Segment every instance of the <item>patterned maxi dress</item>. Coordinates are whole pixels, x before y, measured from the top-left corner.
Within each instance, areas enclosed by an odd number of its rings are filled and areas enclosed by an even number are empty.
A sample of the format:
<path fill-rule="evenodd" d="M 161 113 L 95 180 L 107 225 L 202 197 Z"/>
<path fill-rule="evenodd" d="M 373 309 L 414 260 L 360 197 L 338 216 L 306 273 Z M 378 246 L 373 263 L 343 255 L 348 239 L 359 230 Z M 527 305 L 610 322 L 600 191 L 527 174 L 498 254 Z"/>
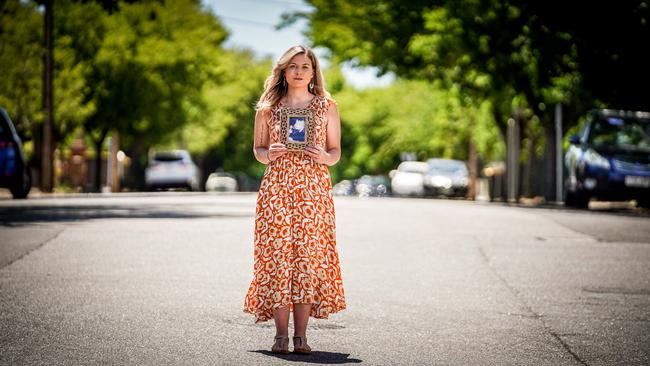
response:
<path fill-rule="evenodd" d="M 327 166 L 316 162 L 309 156 L 300 152 L 289 152 L 267 165 L 257 198 L 254 242 L 254 276 L 244 301 L 244 311 L 256 315 L 256 322 L 262 322 L 273 318 L 273 309 L 294 303 L 312 303 L 310 316 L 317 318 L 327 318 L 329 314 L 346 308 L 335 235 L 335 216 L 329 171 Z M 307 107 L 315 110 L 314 127 L 315 143 L 325 149 L 327 123 L 326 112 L 333 101 L 324 97 L 316 96 Z M 280 103 L 271 112 L 269 127 L 271 143 L 280 142 Z"/>

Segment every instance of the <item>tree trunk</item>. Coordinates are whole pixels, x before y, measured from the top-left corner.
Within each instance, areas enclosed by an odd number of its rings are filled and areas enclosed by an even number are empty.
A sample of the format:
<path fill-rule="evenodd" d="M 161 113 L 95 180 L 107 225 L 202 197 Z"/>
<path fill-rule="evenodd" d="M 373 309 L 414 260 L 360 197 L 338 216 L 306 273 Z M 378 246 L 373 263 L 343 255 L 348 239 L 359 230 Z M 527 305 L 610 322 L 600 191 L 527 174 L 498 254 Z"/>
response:
<path fill-rule="evenodd" d="M 470 133 L 469 140 L 468 165 L 469 165 L 469 177 L 467 197 L 472 200 L 476 200 L 476 182 L 478 174 L 478 156 L 476 146 L 473 141 L 471 134 Z"/>
<path fill-rule="evenodd" d="M 44 18 L 44 45 L 45 51 L 43 55 L 44 64 L 43 73 L 43 104 L 44 118 L 41 151 L 42 156 L 41 161 L 41 180 L 40 184 L 42 192 L 51 192 L 53 189 L 53 156 L 54 146 L 52 136 L 52 132 L 54 121 L 52 88 L 53 56 L 53 0 L 47 0 L 43 2 L 45 11 Z"/>
<path fill-rule="evenodd" d="M 96 154 L 95 155 L 95 166 L 93 186 L 95 192 L 101 192 L 101 178 L 102 160 L 101 155 L 102 157 L 102 151 L 103 139 L 98 141 L 94 141 L 94 146 Z"/>
<path fill-rule="evenodd" d="M 125 185 L 129 187 L 132 190 L 145 190 L 146 188 L 144 172 L 147 162 L 148 157 L 147 154 L 148 148 L 140 140 L 136 136 L 127 151 L 127 155 L 131 158 L 131 163 L 128 170 L 128 173 L 125 178 Z"/>
<path fill-rule="evenodd" d="M 109 130 L 105 129 L 101 133 L 99 138 L 93 141 L 96 154 L 95 157 L 95 165 L 94 180 L 93 184 L 95 192 L 101 192 L 101 180 L 102 158 L 102 153 L 103 143 L 107 135 L 108 131 Z"/>
<path fill-rule="evenodd" d="M 496 124 L 501 134 L 503 141 L 507 141 L 507 122 L 504 118 L 503 114 L 497 110 L 497 108 L 493 106 L 492 113 Z"/>
<path fill-rule="evenodd" d="M 527 197 L 532 197 L 533 195 L 532 185 L 534 177 L 534 153 L 535 139 L 529 131 L 527 131 L 527 136 L 525 148 L 526 150 L 526 161 L 523 172 L 522 185 L 522 196 Z"/>
<path fill-rule="evenodd" d="M 555 159 L 556 161 L 555 131 L 554 127 L 548 124 L 544 124 L 544 128 L 546 140 L 545 149 L 545 182 L 544 180 L 545 187 L 544 192 L 546 201 L 549 202 L 555 201 L 556 195 L 555 188 L 556 174 Z"/>

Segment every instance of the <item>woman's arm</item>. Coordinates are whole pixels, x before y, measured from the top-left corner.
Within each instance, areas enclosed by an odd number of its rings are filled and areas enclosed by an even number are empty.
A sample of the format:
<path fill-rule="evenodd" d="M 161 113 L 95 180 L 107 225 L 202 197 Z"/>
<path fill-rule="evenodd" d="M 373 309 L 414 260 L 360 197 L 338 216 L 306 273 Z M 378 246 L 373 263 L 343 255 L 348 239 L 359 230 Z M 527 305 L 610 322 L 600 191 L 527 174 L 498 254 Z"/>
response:
<path fill-rule="evenodd" d="M 284 144 L 278 143 L 270 144 L 270 135 L 268 122 L 269 114 L 268 110 L 258 110 L 255 117 L 253 150 L 255 158 L 262 164 L 267 164 L 288 152 Z"/>
<path fill-rule="evenodd" d="M 339 161 L 341 153 L 340 142 L 340 117 L 336 105 L 333 101 L 329 109 L 328 108 L 327 117 L 328 122 L 327 125 L 327 132 L 326 145 L 327 153 L 329 157 L 325 163 L 330 166 L 335 164 Z"/>
<path fill-rule="evenodd" d="M 254 133 L 254 137 L 253 152 L 255 157 L 260 163 L 264 164 L 268 164 L 270 161 L 268 154 L 270 152 L 268 151 L 270 139 L 268 125 L 267 120 L 268 116 L 268 112 L 265 110 L 257 110 L 255 118 Z"/>
<path fill-rule="evenodd" d="M 326 164 L 330 166 L 334 165 L 339 161 L 341 152 L 340 145 L 340 120 L 337 108 L 333 101 L 331 104 L 326 114 L 327 122 L 326 149 L 324 150 L 318 146 L 311 146 L 306 148 L 305 151 L 307 153 L 319 163 Z"/>

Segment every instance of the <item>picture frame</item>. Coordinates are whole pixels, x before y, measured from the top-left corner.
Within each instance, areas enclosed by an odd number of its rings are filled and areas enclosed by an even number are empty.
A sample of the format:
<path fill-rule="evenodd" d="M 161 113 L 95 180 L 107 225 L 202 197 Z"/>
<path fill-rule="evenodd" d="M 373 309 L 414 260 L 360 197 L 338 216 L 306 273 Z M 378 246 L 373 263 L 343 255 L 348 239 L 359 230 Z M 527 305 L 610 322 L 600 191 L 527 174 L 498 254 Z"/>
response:
<path fill-rule="evenodd" d="M 314 135 L 314 110 L 307 108 L 281 108 L 280 114 L 281 122 L 280 128 L 281 142 L 291 151 L 303 151 L 307 146 L 315 146 Z"/>

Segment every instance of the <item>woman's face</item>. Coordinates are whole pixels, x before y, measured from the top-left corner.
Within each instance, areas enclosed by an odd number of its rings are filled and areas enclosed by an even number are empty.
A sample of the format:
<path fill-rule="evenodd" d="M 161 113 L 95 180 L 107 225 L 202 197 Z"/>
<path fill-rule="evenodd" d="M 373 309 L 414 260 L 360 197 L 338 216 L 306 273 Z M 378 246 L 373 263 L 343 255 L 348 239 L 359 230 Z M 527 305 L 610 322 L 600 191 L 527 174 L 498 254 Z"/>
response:
<path fill-rule="evenodd" d="M 285 70 L 285 77 L 289 86 L 293 88 L 298 87 L 306 87 L 312 81 L 314 73 L 311 61 L 306 54 L 298 54 L 292 58 L 289 64 Z"/>

